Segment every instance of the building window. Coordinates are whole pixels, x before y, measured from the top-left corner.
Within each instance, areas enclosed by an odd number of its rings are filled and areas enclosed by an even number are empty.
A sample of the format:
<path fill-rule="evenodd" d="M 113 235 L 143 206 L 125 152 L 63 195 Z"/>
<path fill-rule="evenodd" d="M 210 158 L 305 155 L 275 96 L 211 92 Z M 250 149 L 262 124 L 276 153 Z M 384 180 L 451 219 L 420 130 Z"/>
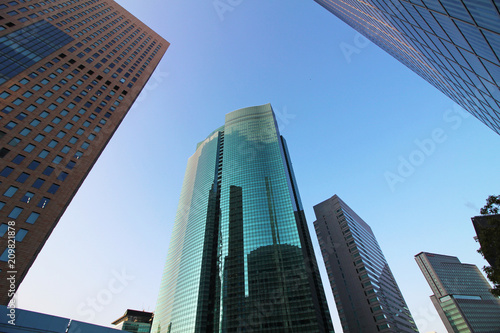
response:
<path fill-rule="evenodd" d="M 28 152 L 29 153 L 33 151 L 36 146 L 32 144 L 28 144 L 24 149 L 24 151 Z"/>
<path fill-rule="evenodd" d="M 48 193 L 55 194 L 59 188 L 60 186 L 61 185 L 53 184 L 52 184 L 47 191 Z"/>
<path fill-rule="evenodd" d="M 16 180 L 16 181 L 20 183 L 24 183 L 29 177 L 30 175 L 26 173 L 25 174 L 24 172 L 20 174 Z"/>
<path fill-rule="evenodd" d="M 4 91 L 0 94 L 0 98 L 5 99 L 11 95 L 9 92 L 5 91 Z"/>
<path fill-rule="evenodd" d="M 63 171 L 58 175 L 57 179 L 63 181 L 67 178 L 68 175 L 69 174 Z"/>
<path fill-rule="evenodd" d="M 7 262 L 9 258 L 9 249 L 11 254 L 15 253 L 15 250 L 13 249 L 6 248 L 0 257 L 0 261 Z"/>
<path fill-rule="evenodd" d="M 21 135 L 26 136 L 31 132 L 31 129 L 27 128 L 25 128 L 19 132 Z"/>
<path fill-rule="evenodd" d="M 16 137 L 14 137 L 14 138 L 10 140 L 8 144 L 14 147 L 18 145 L 21 141 L 22 140 Z"/>
<path fill-rule="evenodd" d="M 17 230 L 15 238 L 15 241 L 19 242 L 23 241 L 23 240 L 28 232 L 28 230 L 24 229 L 20 228 L 22 229 Z"/>
<path fill-rule="evenodd" d="M 7 177 L 8 177 L 13 170 L 13 168 L 6 166 L 8 167 L 6 167 L 0 172 L 0 176 Z"/>
<path fill-rule="evenodd" d="M 21 199 L 20 201 L 22 202 L 29 203 L 30 203 L 31 199 L 36 195 L 33 193 L 28 191 Z"/>
<path fill-rule="evenodd" d="M 39 154 L 38 157 L 43 158 L 47 157 L 49 153 L 50 152 L 46 150 L 42 150 Z"/>
<path fill-rule="evenodd" d="M 18 188 L 14 186 L 10 186 L 4 193 L 3 195 L 7 197 L 11 197 L 17 192 Z"/>
<path fill-rule="evenodd" d="M 54 168 L 50 166 L 47 166 L 45 170 L 41 173 L 48 176 L 50 176 L 54 170 Z"/>
<path fill-rule="evenodd" d="M 10 218 L 17 219 L 20 214 L 22 213 L 23 209 L 24 208 L 18 207 L 17 206 L 9 213 L 8 217 Z"/>
<path fill-rule="evenodd" d="M 35 188 L 39 188 L 42 187 L 42 186 L 45 182 L 45 180 L 41 178 L 38 178 L 31 186 Z"/>
<path fill-rule="evenodd" d="M 55 164 L 59 164 L 63 159 L 63 157 L 58 155 L 53 159 L 52 163 L 53 162 Z"/>
<path fill-rule="evenodd" d="M 7 231 L 8 229 L 8 225 L 4 223 L 3 222 L 0 226 L 0 237 L 3 237 Z"/>
<path fill-rule="evenodd" d="M 70 151 L 71 147 L 67 146 L 64 146 L 61 150 L 62 153 L 66 154 Z"/>
<path fill-rule="evenodd" d="M 37 205 L 37 207 L 43 208 L 42 209 L 46 207 L 50 200 L 49 198 L 43 197 L 39 202 Z"/>
<path fill-rule="evenodd" d="M 34 224 L 40 215 L 39 213 L 33 212 L 32 212 L 26 220 L 26 222 L 30 224 Z"/>
<path fill-rule="evenodd" d="M 66 164 L 66 168 L 71 169 L 73 169 L 76 164 L 77 163 L 73 161 L 69 161 L 67 165 Z"/>
<path fill-rule="evenodd" d="M 19 165 L 25 158 L 25 156 L 19 154 L 11 161 L 15 164 Z"/>
<path fill-rule="evenodd" d="M 11 121 L 3 127 L 5 127 L 5 128 L 9 129 L 9 130 L 14 128 L 17 124 L 16 122 Z"/>
<path fill-rule="evenodd" d="M 40 162 L 39 162 L 35 160 L 33 161 L 28 165 L 28 169 L 33 170 L 35 170 L 40 164 Z"/>
<path fill-rule="evenodd" d="M 34 119 L 34 120 L 30 122 L 30 125 L 34 127 L 38 126 L 41 122 L 40 120 L 36 119 Z"/>

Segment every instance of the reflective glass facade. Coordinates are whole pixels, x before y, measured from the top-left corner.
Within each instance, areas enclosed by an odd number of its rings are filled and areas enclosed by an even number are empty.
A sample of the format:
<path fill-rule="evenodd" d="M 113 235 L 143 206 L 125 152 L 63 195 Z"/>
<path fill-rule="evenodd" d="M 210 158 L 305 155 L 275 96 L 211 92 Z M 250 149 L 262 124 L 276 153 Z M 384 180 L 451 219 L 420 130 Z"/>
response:
<path fill-rule="evenodd" d="M 371 332 L 418 332 L 417 328 L 401 292 L 375 237 L 370 227 L 348 206 L 337 195 L 313 207 L 317 218 L 314 224 L 333 293 L 342 328 L 344 333 Z"/>
<path fill-rule="evenodd" d="M 0 280 L 5 282 L 9 271 L 15 271 L 16 289 L 21 282 L 75 194 L 152 74 L 167 48 L 169 43 L 115 2 L 102 0 L 17 0 L 0 2 L 0 230 L 7 228 L 9 232 L 0 235 Z M 9 303 L 9 284 L 0 283 L 0 305 Z M 9 233 L 16 233 L 15 254 L 9 247 Z"/>
<path fill-rule="evenodd" d="M 487 333 L 500 332 L 500 300 L 490 293 L 490 285 L 475 265 L 461 263 L 457 257 L 424 252 L 415 255 L 417 263 L 433 292 L 431 299 L 448 331 L 464 333 L 469 332 Z"/>
<path fill-rule="evenodd" d="M 268 104 L 238 110 L 226 115 L 225 125 L 215 131 L 199 144 L 194 155 L 189 158 L 152 328 L 153 332 L 333 332 L 332 325 L 311 242 L 284 139 L 279 134 L 272 107 Z"/>
<path fill-rule="evenodd" d="M 41 20 L 4 36 L 0 37 L 0 84 L 8 80 L 42 59 L 66 45 L 75 39 L 61 30 L 44 20 Z"/>
<path fill-rule="evenodd" d="M 500 25 L 499 2 L 490 0 L 413 0 L 409 1 L 397 0 L 369 0 L 365 1 L 347 0 L 314 0 L 320 4 L 433 85 L 500 135 Z"/>

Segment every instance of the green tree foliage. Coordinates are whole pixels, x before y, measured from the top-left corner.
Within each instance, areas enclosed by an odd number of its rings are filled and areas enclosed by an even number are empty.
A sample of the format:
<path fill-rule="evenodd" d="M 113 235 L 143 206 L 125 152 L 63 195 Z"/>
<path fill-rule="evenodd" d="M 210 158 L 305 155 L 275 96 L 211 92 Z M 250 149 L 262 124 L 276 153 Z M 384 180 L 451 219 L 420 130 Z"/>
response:
<path fill-rule="evenodd" d="M 500 204 L 500 195 L 496 196 L 489 196 L 487 199 L 487 203 L 484 207 L 480 209 L 480 213 L 483 215 L 494 214 L 499 214 Z"/>
<path fill-rule="evenodd" d="M 491 266 L 485 266 L 483 269 L 489 280 L 495 285 L 491 291 L 495 296 L 500 297 L 500 216 L 499 212 L 500 206 L 500 195 L 497 196 L 488 196 L 486 205 L 479 211 L 483 215 L 488 215 L 488 227 L 483 229 L 478 236 L 481 246 L 478 251 L 484 257 L 493 258 L 494 261 Z"/>

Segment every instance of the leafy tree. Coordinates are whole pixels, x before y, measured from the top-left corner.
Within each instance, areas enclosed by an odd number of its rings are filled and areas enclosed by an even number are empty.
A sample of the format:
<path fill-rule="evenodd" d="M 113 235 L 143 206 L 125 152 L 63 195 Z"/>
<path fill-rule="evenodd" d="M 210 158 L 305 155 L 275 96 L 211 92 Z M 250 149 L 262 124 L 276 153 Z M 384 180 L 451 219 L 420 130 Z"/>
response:
<path fill-rule="evenodd" d="M 499 212 L 500 206 L 500 195 L 496 196 L 488 196 L 486 205 L 479 211 L 483 215 L 487 215 L 488 222 L 488 226 L 482 229 L 478 235 L 481 245 L 478 251 L 481 254 L 486 258 L 493 258 L 493 262 L 489 263 L 493 266 L 485 266 L 483 269 L 489 279 L 494 285 L 491 291 L 493 295 L 500 297 L 500 216 Z"/>
<path fill-rule="evenodd" d="M 500 204 L 500 195 L 496 196 L 491 195 L 487 199 L 487 203 L 484 207 L 480 209 L 480 213 L 483 215 L 494 214 L 499 214 Z"/>

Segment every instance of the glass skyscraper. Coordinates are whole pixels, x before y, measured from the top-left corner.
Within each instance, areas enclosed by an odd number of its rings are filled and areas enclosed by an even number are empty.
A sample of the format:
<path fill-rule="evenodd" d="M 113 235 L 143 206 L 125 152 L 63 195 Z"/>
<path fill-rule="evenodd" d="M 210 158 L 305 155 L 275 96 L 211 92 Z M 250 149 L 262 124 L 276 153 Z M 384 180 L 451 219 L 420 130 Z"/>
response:
<path fill-rule="evenodd" d="M 342 327 L 344 333 L 373 332 L 392 332 L 396 333 L 407 332 L 413 333 L 418 331 L 407 305 L 378 243 L 370 227 L 344 202 L 336 195 L 313 207 L 317 218 L 314 225 L 327 271 Z"/>
<path fill-rule="evenodd" d="M 334 332 L 310 237 L 285 141 L 280 135 L 271 104 L 237 110 L 226 115 L 225 125 L 217 129 L 198 145 L 194 154 L 189 158 L 163 276 L 152 328 L 152 332 L 176 333 L 205 332 Z"/>
<path fill-rule="evenodd" d="M 7 304 L 24 277 L 77 191 L 145 85 L 169 46 L 168 42 L 114 1 L 96 0 L 17 0 L 13 1 L 0 1 L 0 241 L 0 304 Z M 15 276 L 8 284 L 6 279 Z"/>
<path fill-rule="evenodd" d="M 489 292 L 492 288 L 476 266 L 471 264 L 464 264 L 456 257 L 425 252 L 421 252 L 414 257 L 417 263 L 434 294 L 430 297 L 448 332 L 465 333 L 485 333 L 500 332 L 500 300 Z"/>
<path fill-rule="evenodd" d="M 499 2 L 491 0 L 368 0 L 364 1 L 350 0 L 314 0 L 355 29 L 433 85 L 500 135 L 500 25 Z M 355 45 L 350 49 L 345 52 L 356 52 Z"/>

